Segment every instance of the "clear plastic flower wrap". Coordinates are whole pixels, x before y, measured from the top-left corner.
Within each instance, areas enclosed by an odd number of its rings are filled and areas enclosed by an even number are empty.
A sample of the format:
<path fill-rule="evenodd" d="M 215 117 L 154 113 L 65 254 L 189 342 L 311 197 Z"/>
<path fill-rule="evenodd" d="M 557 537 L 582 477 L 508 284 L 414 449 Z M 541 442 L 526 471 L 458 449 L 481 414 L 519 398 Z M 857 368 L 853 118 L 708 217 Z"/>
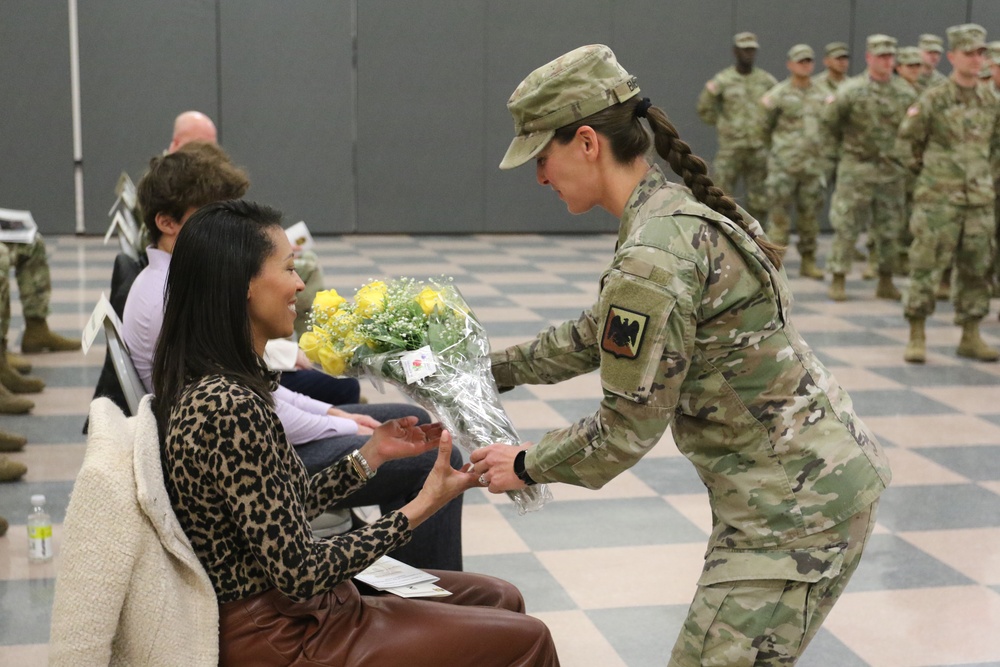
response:
<path fill-rule="evenodd" d="M 300 347 L 329 374 L 367 376 L 382 391 L 381 383 L 387 380 L 436 417 L 452 435 L 455 442 L 467 452 L 496 443 L 519 445 L 521 440 L 502 405 L 490 369 L 488 336 L 450 279 L 425 282 L 402 278 L 386 282 L 374 281 L 359 288 L 352 303 L 331 290 L 318 293 L 314 302 L 310 330 L 300 338 Z M 552 495 L 545 484 L 507 493 L 521 514 L 541 508 Z"/>

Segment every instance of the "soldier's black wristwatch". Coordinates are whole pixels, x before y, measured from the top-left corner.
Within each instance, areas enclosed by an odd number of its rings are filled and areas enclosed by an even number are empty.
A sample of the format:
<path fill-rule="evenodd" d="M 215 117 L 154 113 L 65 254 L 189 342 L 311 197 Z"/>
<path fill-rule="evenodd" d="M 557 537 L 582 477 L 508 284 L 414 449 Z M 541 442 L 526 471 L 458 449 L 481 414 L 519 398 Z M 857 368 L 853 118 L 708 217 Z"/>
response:
<path fill-rule="evenodd" d="M 528 474 L 525 467 L 525 460 L 526 450 L 522 450 L 516 455 L 513 466 L 516 476 L 528 486 L 535 485 L 536 483 Z"/>

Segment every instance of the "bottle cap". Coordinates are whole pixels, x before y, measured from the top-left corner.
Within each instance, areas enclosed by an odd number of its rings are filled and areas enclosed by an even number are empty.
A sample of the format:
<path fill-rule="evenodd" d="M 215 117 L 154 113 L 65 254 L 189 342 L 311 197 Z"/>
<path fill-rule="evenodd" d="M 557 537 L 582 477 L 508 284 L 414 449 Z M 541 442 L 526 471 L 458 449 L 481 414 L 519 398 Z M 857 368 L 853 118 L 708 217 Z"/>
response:
<path fill-rule="evenodd" d="M 43 494 L 35 494 L 31 496 L 31 501 L 32 505 L 43 505 L 46 499 Z"/>

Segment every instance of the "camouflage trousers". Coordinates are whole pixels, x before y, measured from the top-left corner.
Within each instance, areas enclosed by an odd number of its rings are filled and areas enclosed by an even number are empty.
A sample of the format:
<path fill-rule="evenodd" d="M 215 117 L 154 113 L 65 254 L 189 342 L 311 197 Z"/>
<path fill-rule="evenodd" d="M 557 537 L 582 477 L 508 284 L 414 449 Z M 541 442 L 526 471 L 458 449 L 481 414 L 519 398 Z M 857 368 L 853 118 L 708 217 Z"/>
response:
<path fill-rule="evenodd" d="M 893 273 L 898 262 L 900 233 L 904 224 L 905 186 L 902 178 L 888 182 L 873 182 L 855 177 L 850 171 L 840 168 L 837 175 L 837 183 L 831 200 L 830 221 L 835 233 L 831 254 L 827 261 L 827 267 L 833 274 L 846 274 L 850 272 L 855 245 L 866 223 L 869 225 L 869 237 L 874 239 L 873 249 L 879 273 Z"/>
<path fill-rule="evenodd" d="M 5 337 L 9 327 L 10 310 L 9 272 L 12 266 L 16 277 L 24 316 L 44 318 L 49 315 L 49 304 L 51 293 L 51 282 L 44 241 L 40 235 L 36 235 L 35 241 L 31 244 L 0 243 L 5 250 L 1 253 L 6 257 L 0 261 L 0 265 L 4 278 L 4 286 L 0 289 L 0 336 Z"/>
<path fill-rule="evenodd" d="M 819 213 L 823 205 L 825 190 L 822 174 L 792 174 L 769 167 L 766 180 L 766 188 L 770 212 L 768 225 L 766 230 L 769 240 L 784 246 L 789 245 L 791 224 L 789 210 L 794 206 L 797 214 L 796 227 L 799 236 L 798 249 L 801 254 L 815 254 L 819 229 Z"/>
<path fill-rule="evenodd" d="M 296 296 L 296 307 L 297 317 L 294 325 L 297 335 L 301 336 L 308 328 L 308 320 L 316 293 L 324 289 L 324 279 L 317 255 L 311 251 L 304 251 L 299 257 L 294 260 L 294 267 L 305 285 L 305 289 Z"/>
<path fill-rule="evenodd" d="M 795 664 L 817 632 L 858 566 L 862 553 L 874 526 L 878 500 L 869 507 L 828 530 L 795 540 L 776 548 L 744 551 L 718 548 L 711 550 L 693 602 L 672 653 L 668 667 L 770 667 Z"/>
<path fill-rule="evenodd" d="M 744 207 L 756 220 L 766 220 L 767 202 L 765 181 L 767 172 L 766 160 L 767 156 L 766 149 L 742 148 L 736 149 L 720 148 L 712 165 L 712 170 L 716 184 L 731 196 L 735 196 L 738 180 L 742 177 L 746 192 L 746 203 Z"/>
<path fill-rule="evenodd" d="M 935 292 L 945 268 L 952 267 L 952 300 L 955 307 L 955 324 L 980 320 L 988 314 L 990 302 L 989 274 L 992 268 L 995 229 L 994 206 L 967 207 L 950 205 L 915 203 L 909 229 L 915 238 L 910 248 L 910 284 L 904 299 L 904 311 L 907 318 L 926 318 L 935 311 Z"/>

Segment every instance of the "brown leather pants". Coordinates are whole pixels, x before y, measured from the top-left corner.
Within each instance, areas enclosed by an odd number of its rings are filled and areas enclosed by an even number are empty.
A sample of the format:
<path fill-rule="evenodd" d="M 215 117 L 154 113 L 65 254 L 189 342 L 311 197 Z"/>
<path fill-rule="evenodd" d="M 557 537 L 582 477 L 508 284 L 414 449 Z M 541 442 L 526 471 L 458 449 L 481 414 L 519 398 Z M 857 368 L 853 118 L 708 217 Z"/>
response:
<path fill-rule="evenodd" d="M 440 578 L 439 585 L 453 594 L 442 598 L 406 599 L 383 593 L 362 594 L 352 580 L 298 604 L 274 589 L 243 600 L 220 604 L 220 667 L 290 666 L 446 667 L 558 667 L 559 661 L 548 628 L 539 620 L 524 614 L 524 601 L 516 587 L 500 579 L 472 573 L 433 571 Z"/>

